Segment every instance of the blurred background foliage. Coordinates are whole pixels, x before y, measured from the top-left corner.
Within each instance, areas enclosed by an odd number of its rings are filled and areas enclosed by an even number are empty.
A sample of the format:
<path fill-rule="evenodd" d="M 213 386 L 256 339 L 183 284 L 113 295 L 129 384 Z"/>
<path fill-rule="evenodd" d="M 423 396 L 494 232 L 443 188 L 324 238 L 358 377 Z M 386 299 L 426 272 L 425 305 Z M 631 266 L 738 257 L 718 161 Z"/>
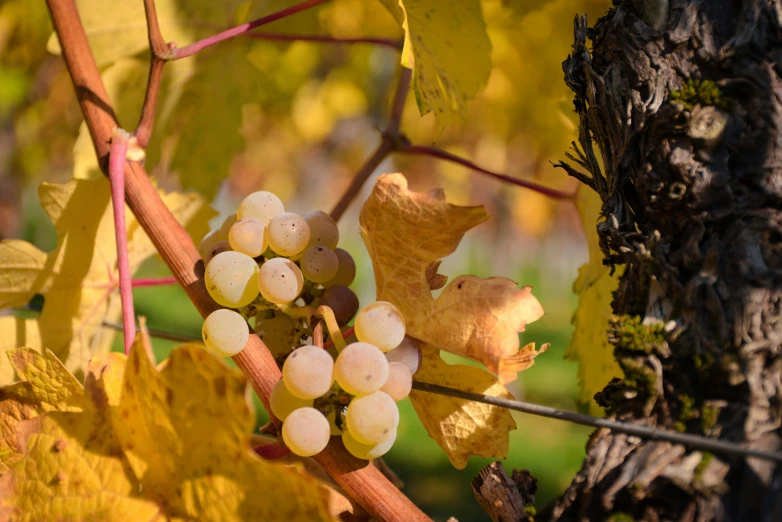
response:
<path fill-rule="evenodd" d="M 162 187 L 171 190 L 197 190 L 211 199 L 224 218 L 248 192 L 261 189 L 277 192 L 291 211 L 330 210 L 380 138 L 377 130 L 385 125 L 399 61 L 397 50 L 373 45 L 273 41 L 241 37 L 166 67 L 159 116 L 148 152 L 147 167 Z M 438 131 L 433 115 L 420 116 L 413 95 L 408 96 L 401 129 L 414 143 L 437 146 L 493 170 L 570 191 L 575 183 L 551 166 L 576 138 L 571 96 L 562 80 L 561 63 L 571 49 L 573 16 L 586 12 L 593 21 L 610 7 L 610 0 L 483 0 L 482 7 L 492 45 L 493 67 L 486 87 L 469 106 L 469 118 Z M 570 321 L 576 302 L 570 287 L 586 257 L 586 246 L 576 212 L 570 203 L 557 203 L 535 193 L 494 181 L 463 167 L 424 156 L 395 156 L 385 161 L 375 172 L 402 171 L 415 191 L 443 187 L 452 203 L 485 205 L 494 218 L 470 235 L 440 269 L 443 274 L 501 275 L 533 287 L 548 313 L 523 334 L 523 342 L 552 343 L 551 349 L 508 387 L 518 398 L 570 410 L 577 408 L 577 366 L 562 359 L 572 331 Z M 46 250 L 55 247 L 54 229 L 38 205 L 37 184 L 98 175 L 70 81 L 61 59 L 46 50 L 56 47 L 43 0 L 1 0 L 0 15 L 0 238 L 21 237 Z M 429 439 L 406 400 L 398 439 L 387 460 L 406 484 L 405 493 L 438 521 L 455 515 L 461 522 L 488 519 L 471 496 L 469 481 L 488 461 L 473 458 L 465 471 L 454 470 L 435 442 Z M 538 506 L 562 492 L 580 466 L 589 429 L 545 419 L 516 414 L 519 429 L 512 435 L 507 468 L 527 468 L 539 481 Z M 402 39 L 401 29 L 379 1 L 335 0 L 263 28 L 263 32 Z M 187 0 L 166 2 L 179 46 L 220 29 L 292 5 L 291 0 L 214 1 L 201 13 Z M 135 127 L 144 93 L 148 59 L 144 48 L 134 55 L 102 61 L 103 76 L 122 126 Z M 148 316 L 150 328 L 199 336 L 201 319 L 178 287 L 136 288 L 137 313 Z M 357 212 L 370 187 L 370 182 L 340 221 L 341 243 L 356 257 L 359 274 L 354 286 L 363 303 L 375 299 L 371 265 L 357 230 Z M 120 0 L 82 1 L 90 20 L 98 20 Z M 159 259 L 145 264 L 140 275 L 167 275 L 167 270 Z M 156 340 L 159 361 L 175 343 Z"/>

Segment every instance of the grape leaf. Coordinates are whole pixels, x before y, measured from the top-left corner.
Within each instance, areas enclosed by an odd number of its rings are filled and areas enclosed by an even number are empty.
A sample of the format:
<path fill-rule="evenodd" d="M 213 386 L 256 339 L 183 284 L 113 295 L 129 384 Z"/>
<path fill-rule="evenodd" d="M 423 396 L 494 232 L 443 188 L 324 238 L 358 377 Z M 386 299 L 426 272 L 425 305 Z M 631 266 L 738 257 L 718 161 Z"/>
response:
<path fill-rule="evenodd" d="M 526 348 L 520 350 L 518 333 L 544 313 L 529 287 L 519 289 L 513 281 L 497 277 L 482 279 L 471 276 L 460 276 L 448 284 L 437 299 L 432 296 L 429 282 L 436 280 L 431 267 L 455 250 L 465 233 L 489 218 L 483 207 L 462 207 L 448 204 L 442 191 L 437 189 L 425 194 L 408 191 L 406 179 L 400 173 L 381 176 L 360 213 L 361 233 L 373 262 L 378 300 L 390 301 L 400 308 L 405 318 L 409 335 L 423 342 L 424 362 L 417 376 L 435 378 L 457 388 L 474 385 L 493 395 L 504 396 L 508 392 L 496 377 L 480 369 L 448 365 L 440 360 L 439 351 L 443 350 L 477 360 L 508 381 L 516 377 L 511 368 L 525 369 L 537 353 Z M 502 410 L 487 410 L 445 397 L 414 394 L 411 398 L 429 433 L 443 448 L 456 467 L 463 467 L 469 455 L 504 457 L 507 453 L 508 431 L 515 427 L 509 412 Z M 463 440 L 453 435 L 454 431 L 476 434 Z"/>
<path fill-rule="evenodd" d="M 0 386 L 11 384 L 21 380 L 5 352 L 15 348 L 22 347 L 41 353 L 43 351 L 39 324 L 36 319 L 7 316 L 1 316 L 0 321 Z"/>
<path fill-rule="evenodd" d="M 575 330 L 565 354 L 566 359 L 579 361 L 579 401 L 588 405 L 591 415 L 604 415 L 603 411 L 594 400 L 594 395 L 603 389 L 613 377 L 620 377 L 624 374 L 613 356 L 613 347 L 607 342 L 607 333 L 609 320 L 612 314 L 611 302 L 613 293 L 617 288 L 624 267 L 619 267 L 612 276 L 609 268 L 603 265 L 603 255 L 600 249 L 596 225 L 601 210 L 602 202 L 597 193 L 582 186 L 575 202 L 586 234 L 590 261 L 579 269 L 579 274 L 572 288 L 579 297 L 579 304 L 572 320 Z"/>
<path fill-rule="evenodd" d="M 140 335 L 129 357 L 119 354 L 110 354 L 92 370 L 101 376 L 98 385 L 107 397 L 110 421 L 117 439 L 142 487 L 155 493 L 169 515 L 190 519 L 227 521 L 258 520 L 332 520 L 328 512 L 327 493 L 320 482 L 304 473 L 300 466 L 285 466 L 261 459 L 252 452 L 249 443 L 255 420 L 248 398 L 246 378 L 238 371 L 230 369 L 198 345 L 193 344 L 177 347 L 157 371 L 139 343 Z"/>
<path fill-rule="evenodd" d="M 52 220 L 58 233 L 58 247 L 47 255 L 45 263 L 34 278 L 24 274 L 21 285 L 14 279 L 0 281 L 0 292 L 17 301 L 28 298 L 31 293 L 42 292 L 46 298 L 38 324 L 39 343 L 34 343 L 35 329 L 25 322 L 25 336 L 19 336 L 17 330 L 10 331 L 21 324 L 17 321 L 6 320 L 0 324 L 4 336 L 16 336 L 21 345 L 33 348 L 48 347 L 61 359 L 69 370 L 78 374 L 83 371 L 92 355 L 107 352 L 114 335 L 101 327 L 104 320 L 116 321 L 120 313 L 113 220 L 108 183 L 105 179 L 75 180 L 63 185 L 44 183 L 39 190 L 42 206 Z M 169 209 L 194 237 L 201 237 L 208 229 L 208 221 L 214 214 L 198 195 L 160 194 Z M 127 211 L 128 248 L 131 273 L 156 252 L 153 245 L 131 213 Z M 0 245 L 0 258 L 10 249 L 18 248 L 3 241 Z"/>
<path fill-rule="evenodd" d="M 20 422 L 50 411 L 81 411 L 81 404 L 83 396 L 83 387 L 65 368 L 53 353 L 46 349 L 42 354 L 28 348 L 10 350 L 5 354 L 10 363 L 23 381 L 12 385 L 0 387 L 0 473 L 7 473 L 10 466 L 20 459 L 22 454 L 16 435 L 16 427 Z"/>
<path fill-rule="evenodd" d="M 42 285 L 44 281 L 38 281 L 46 260 L 46 254 L 33 245 L 25 241 L 10 239 L 0 242 L 0 279 L 0 308 L 26 305 Z"/>
<path fill-rule="evenodd" d="M 406 32 L 401 64 L 414 70 L 414 87 L 417 103 L 422 116 L 433 110 L 437 119 L 439 132 L 450 122 L 456 113 L 465 118 L 467 101 L 473 98 L 486 85 L 492 65 L 491 58 L 491 43 L 489 39 L 479 0 L 380 0 Z"/>

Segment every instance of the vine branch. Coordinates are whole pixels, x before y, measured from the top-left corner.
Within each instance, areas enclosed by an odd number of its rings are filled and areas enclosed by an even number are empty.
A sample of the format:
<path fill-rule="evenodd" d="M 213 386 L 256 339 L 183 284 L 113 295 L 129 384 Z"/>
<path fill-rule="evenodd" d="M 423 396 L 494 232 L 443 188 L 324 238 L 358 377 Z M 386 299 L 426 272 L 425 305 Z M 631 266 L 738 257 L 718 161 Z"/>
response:
<path fill-rule="evenodd" d="M 369 37 L 343 38 L 324 35 L 299 35 L 293 34 L 271 33 L 252 32 L 244 35 L 246 37 L 252 39 L 276 41 L 298 41 L 339 44 L 372 44 L 390 48 L 400 51 L 403 45 L 403 41 L 394 39 Z"/>

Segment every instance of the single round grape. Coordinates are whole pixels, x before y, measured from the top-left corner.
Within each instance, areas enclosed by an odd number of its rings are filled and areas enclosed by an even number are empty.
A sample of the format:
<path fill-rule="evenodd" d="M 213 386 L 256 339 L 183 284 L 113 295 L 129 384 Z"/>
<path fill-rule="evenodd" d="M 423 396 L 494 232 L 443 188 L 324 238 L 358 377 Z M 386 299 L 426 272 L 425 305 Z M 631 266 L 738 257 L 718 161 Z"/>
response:
<path fill-rule="evenodd" d="M 273 218 L 269 223 L 266 229 L 266 236 L 269 247 L 277 254 L 288 257 L 294 256 L 302 252 L 306 247 L 310 237 L 310 233 L 308 224 L 302 217 L 297 214 L 289 212 L 285 212 Z"/>
<path fill-rule="evenodd" d="M 343 249 L 337 247 L 334 251 L 337 256 L 339 263 L 336 275 L 330 280 L 323 284 L 324 286 L 329 287 L 338 285 L 348 287 L 352 283 L 355 278 L 356 272 L 356 267 L 355 262 L 350 254 Z"/>
<path fill-rule="evenodd" d="M 351 320 L 358 310 L 359 306 L 359 302 L 358 298 L 354 292 L 346 287 L 337 285 L 326 289 L 323 294 L 319 303 L 320 305 L 329 306 L 332 310 L 339 326 L 344 326 Z"/>
<path fill-rule="evenodd" d="M 392 398 L 383 392 L 378 391 L 371 394 L 355 397 L 348 406 L 346 417 L 346 425 L 352 436 L 360 443 L 374 445 L 384 441 L 394 436 L 399 422 L 399 410 Z"/>
<path fill-rule="evenodd" d="M 315 245 L 306 249 L 299 263 L 304 277 L 315 283 L 324 283 L 330 280 L 336 275 L 339 265 L 339 261 L 336 254 L 328 248 L 320 245 Z"/>
<path fill-rule="evenodd" d="M 310 238 L 307 246 L 322 245 L 329 249 L 334 250 L 337 246 L 339 239 L 339 230 L 335 221 L 325 212 L 318 210 L 313 210 L 301 215 L 308 224 L 310 229 Z"/>
<path fill-rule="evenodd" d="M 277 381 L 272 390 L 269 399 L 272 412 L 279 420 L 284 421 L 295 409 L 306 407 L 311 407 L 313 404 L 313 400 L 308 400 L 299 398 L 290 393 L 285 386 L 282 378 Z"/>
<path fill-rule="evenodd" d="M 205 235 L 199 244 L 198 250 L 202 258 L 205 258 L 207 253 L 212 246 L 222 240 L 219 234 L 219 230 L 213 230 Z"/>
<path fill-rule="evenodd" d="M 236 213 L 233 213 L 226 218 L 223 222 L 219 230 L 221 239 L 228 240 L 229 238 L 229 233 L 232 226 L 237 222 L 238 218 Z"/>
<path fill-rule="evenodd" d="M 229 231 L 228 238 L 231 248 L 235 251 L 243 253 L 254 258 L 260 256 L 266 250 L 265 227 L 262 222 L 254 218 L 246 218 L 237 221 L 232 225 Z"/>
<path fill-rule="evenodd" d="M 328 444 L 330 437 L 330 429 L 328 421 L 324 415 L 316 409 L 311 407 L 304 407 L 295 410 L 289 414 L 282 426 L 283 441 L 292 452 L 303 457 L 313 456 L 321 452 Z"/>
<path fill-rule="evenodd" d="M 399 362 L 405 365 L 410 370 L 411 374 L 415 374 L 420 366 L 422 359 L 422 353 L 420 348 L 415 340 L 409 336 L 405 336 L 404 340 L 394 349 L 386 353 L 386 357 L 389 362 Z"/>
<path fill-rule="evenodd" d="M 334 361 L 329 353 L 324 349 L 311 345 L 307 345 L 296 349 L 286 358 L 282 370 L 282 377 L 286 388 L 295 396 L 302 399 L 315 399 L 327 393 L 334 382 Z"/>
<path fill-rule="evenodd" d="M 226 240 L 220 240 L 213 244 L 208 248 L 203 256 L 204 265 L 208 265 L 211 260 L 217 255 L 223 252 L 231 251 L 230 243 Z"/>
<path fill-rule="evenodd" d="M 217 255 L 207 264 L 205 274 L 205 282 L 208 292 L 215 301 L 224 307 L 237 308 L 250 304 L 258 295 L 258 287 L 257 283 L 258 267 L 256 263 L 251 257 L 238 252 L 226 251 Z"/>
<path fill-rule="evenodd" d="M 238 219 L 255 218 L 262 222 L 266 226 L 276 216 L 284 213 L 284 206 L 280 199 L 272 193 L 264 191 L 259 191 L 249 194 L 240 204 L 237 211 Z"/>
<path fill-rule="evenodd" d="M 301 292 L 303 287 L 303 276 L 298 266 L 287 258 L 273 258 L 262 264 L 260 268 L 257 280 L 257 286 L 260 292 L 265 299 L 273 303 L 280 304 L 286 304 L 295 300 Z"/>
<path fill-rule="evenodd" d="M 220 309 L 211 313 L 204 321 L 202 328 L 202 339 L 208 350 L 220 356 L 226 357 L 235 355 L 241 351 L 247 343 L 249 338 L 249 326 L 243 317 L 235 311 L 227 309 Z"/>
<path fill-rule="evenodd" d="M 358 312 L 354 325 L 355 334 L 359 341 L 367 342 L 376 346 L 385 352 L 395 349 L 404 339 L 406 331 L 405 320 L 400 310 L 394 304 L 384 301 L 379 301 L 368 305 Z"/>
<path fill-rule="evenodd" d="M 350 343 L 340 352 L 334 365 L 334 375 L 338 384 L 347 392 L 354 395 L 362 395 L 372 393 L 380 389 L 388 378 L 388 363 L 383 353 L 376 347 L 370 344 L 362 342 Z"/>
<path fill-rule="evenodd" d="M 407 366 L 399 362 L 391 362 L 389 365 L 389 373 L 388 378 L 385 383 L 379 390 L 386 393 L 396 402 L 399 402 L 408 396 L 412 388 L 412 374 Z"/>
<path fill-rule="evenodd" d="M 396 438 L 396 432 L 389 438 L 377 444 L 365 444 L 358 442 L 347 429 L 341 433 L 343 443 L 348 452 L 359 459 L 368 460 L 379 458 L 390 450 L 394 443 Z"/>

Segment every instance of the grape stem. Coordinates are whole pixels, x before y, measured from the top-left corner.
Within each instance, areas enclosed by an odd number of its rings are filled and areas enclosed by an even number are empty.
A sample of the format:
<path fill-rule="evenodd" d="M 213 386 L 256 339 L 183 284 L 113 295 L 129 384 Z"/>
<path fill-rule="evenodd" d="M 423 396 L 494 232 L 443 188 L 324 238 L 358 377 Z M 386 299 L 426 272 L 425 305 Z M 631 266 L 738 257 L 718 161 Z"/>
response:
<path fill-rule="evenodd" d="M 318 320 L 313 330 L 313 345 L 320 348 L 324 348 L 323 331 L 324 320 Z"/>
<path fill-rule="evenodd" d="M 347 328 L 343 331 L 341 333 L 344 339 L 348 339 L 354 335 L 354 329 L 352 326 Z M 323 348 L 328 349 L 335 346 L 333 339 L 330 339 L 324 343 Z"/>
<path fill-rule="evenodd" d="M 121 129 L 117 129 L 112 137 L 109 155 L 109 179 L 113 211 L 120 293 L 123 322 L 124 346 L 125 355 L 129 355 L 135 336 L 135 320 L 127 239 L 127 230 L 125 218 L 125 202 L 124 197 L 125 191 L 124 174 L 129 135 Z"/>
<path fill-rule="evenodd" d="M 156 286 L 175 285 L 179 283 L 174 276 L 167 276 L 163 277 L 142 278 L 132 279 L 131 284 L 133 288 L 140 287 Z"/>

